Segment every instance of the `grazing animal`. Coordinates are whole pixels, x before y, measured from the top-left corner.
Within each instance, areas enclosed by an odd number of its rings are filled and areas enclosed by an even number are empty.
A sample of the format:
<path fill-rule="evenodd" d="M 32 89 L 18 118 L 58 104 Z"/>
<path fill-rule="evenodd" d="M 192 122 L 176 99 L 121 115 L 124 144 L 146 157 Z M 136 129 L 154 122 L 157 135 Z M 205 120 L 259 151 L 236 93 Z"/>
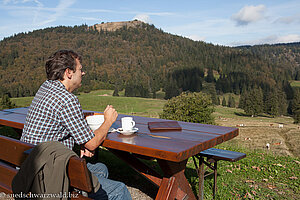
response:
<path fill-rule="evenodd" d="M 281 145 L 282 143 L 282 141 L 281 141 L 277 143 L 273 143 L 273 145 Z"/>
<path fill-rule="evenodd" d="M 269 151 L 270 147 L 270 144 L 268 143 L 267 142 L 266 147 Z"/>

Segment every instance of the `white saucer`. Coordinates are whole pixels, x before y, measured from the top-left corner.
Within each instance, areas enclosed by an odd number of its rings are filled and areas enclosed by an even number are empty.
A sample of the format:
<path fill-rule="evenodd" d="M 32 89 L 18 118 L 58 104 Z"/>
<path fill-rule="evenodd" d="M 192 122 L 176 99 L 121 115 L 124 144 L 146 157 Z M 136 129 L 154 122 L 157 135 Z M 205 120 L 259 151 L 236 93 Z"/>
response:
<path fill-rule="evenodd" d="M 117 131 L 118 132 L 124 135 L 130 135 L 138 131 L 138 128 L 134 127 L 136 128 L 134 128 L 131 130 L 122 131 L 124 130 L 122 128 L 118 128 Z"/>

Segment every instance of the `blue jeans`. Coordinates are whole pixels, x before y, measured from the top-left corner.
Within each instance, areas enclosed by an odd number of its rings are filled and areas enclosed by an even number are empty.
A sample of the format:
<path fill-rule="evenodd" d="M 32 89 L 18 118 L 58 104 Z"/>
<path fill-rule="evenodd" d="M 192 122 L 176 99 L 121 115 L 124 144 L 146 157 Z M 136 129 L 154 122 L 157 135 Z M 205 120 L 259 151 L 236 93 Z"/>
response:
<path fill-rule="evenodd" d="M 108 179 L 108 170 L 106 166 L 102 163 L 90 164 L 92 163 L 87 163 L 87 167 L 90 171 L 93 174 L 98 178 L 99 182 L 101 185 L 99 189 L 96 193 L 91 193 L 87 195 L 91 198 L 98 200 L 98 199 L 105 200 L 131 200 L 131 196 L 125 184 L 121 182 L 115 181 Z"/>

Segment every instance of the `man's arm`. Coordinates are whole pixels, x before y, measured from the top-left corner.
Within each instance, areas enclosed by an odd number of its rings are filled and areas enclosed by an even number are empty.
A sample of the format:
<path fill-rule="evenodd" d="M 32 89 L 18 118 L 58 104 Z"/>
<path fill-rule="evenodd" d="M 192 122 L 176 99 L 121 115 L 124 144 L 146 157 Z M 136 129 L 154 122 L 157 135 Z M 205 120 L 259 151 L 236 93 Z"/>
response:
<path fill-rule="evenodd" d="M 108 105 L 104 111 L 104 117 L 105 121 L 104 122 L 99 128 L 94 131 L 95 137 L 90 140 L 84 144 L 84 147 L 91 151 L 92 151 L 99 147 L 102 142 L 104 141 L 111 126 L 116 120 L 118 115 L 117 111 L 110 105 Z"/>

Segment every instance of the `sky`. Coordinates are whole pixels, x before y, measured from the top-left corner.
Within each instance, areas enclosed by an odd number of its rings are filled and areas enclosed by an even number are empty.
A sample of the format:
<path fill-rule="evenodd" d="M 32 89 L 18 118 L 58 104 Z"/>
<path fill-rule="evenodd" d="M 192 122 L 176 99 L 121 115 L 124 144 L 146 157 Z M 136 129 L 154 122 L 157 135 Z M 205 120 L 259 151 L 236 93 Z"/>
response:
<path fill-rule="evenodd" d="M 184 0 L 83 0 L 1 0 L 0 5 L 0 40 L 21 32 L 26 32 L 49 27 L 62 26 L 70 26 L 86 24 L 90 26 L 100 23 L 126 21 L 137 19 L 153 25 L 157 28 L 169 33 L 185 37 L 197 41 L 202 41 L 218 45 L 230 46 L 300 42 L 300 0 Z"/>

